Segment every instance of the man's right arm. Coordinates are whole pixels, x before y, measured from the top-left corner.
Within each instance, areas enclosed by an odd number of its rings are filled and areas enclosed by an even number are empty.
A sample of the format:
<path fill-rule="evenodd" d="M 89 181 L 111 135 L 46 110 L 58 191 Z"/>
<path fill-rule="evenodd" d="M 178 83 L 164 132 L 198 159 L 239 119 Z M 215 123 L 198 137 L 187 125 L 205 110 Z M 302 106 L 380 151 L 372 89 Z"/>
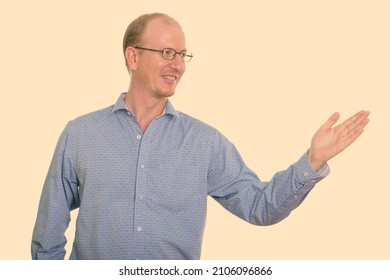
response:
<path fill-rule="evenodd" d="M 65 232 L 70 222 L 70 211 L 78 207 L 79 202 L 77 178 L 71 155 L 72 146 L 68 131 L 69 124 L 60 136 L 43 188 L 39 205 L 38 213 L 33 233 L 31 248 L 32 259 L 36 260 L 41 259 L 64 259 L 65 255 L 65 245 L 67 241 L 65 236 Z"/>

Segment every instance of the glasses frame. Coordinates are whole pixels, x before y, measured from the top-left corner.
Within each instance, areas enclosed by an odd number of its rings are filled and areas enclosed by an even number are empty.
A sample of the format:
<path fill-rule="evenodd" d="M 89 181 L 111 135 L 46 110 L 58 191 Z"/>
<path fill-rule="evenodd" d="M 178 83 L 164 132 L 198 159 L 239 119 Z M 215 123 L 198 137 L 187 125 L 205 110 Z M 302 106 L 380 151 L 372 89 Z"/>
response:
<path fill-rule="evenodd" d="M 190 52 L 186 50 L 181 51 L 179 52 L 172 48 L 165 48 L 161 50 L 146 48 L 138 46 L 135 47 L 135 49 L 150 51 L 161 53 L 161 56 L 165 59 L 170 60 L 174 60 L 177 54 L 179 54 L 180 58 L 181 58 L 182 62 L 190 62 L 193 57 L 193 54 Z M 169 50 L 174 52 L 174 54 L 172 58 L 165 57 L 164 54 L 166 50 Z"/>

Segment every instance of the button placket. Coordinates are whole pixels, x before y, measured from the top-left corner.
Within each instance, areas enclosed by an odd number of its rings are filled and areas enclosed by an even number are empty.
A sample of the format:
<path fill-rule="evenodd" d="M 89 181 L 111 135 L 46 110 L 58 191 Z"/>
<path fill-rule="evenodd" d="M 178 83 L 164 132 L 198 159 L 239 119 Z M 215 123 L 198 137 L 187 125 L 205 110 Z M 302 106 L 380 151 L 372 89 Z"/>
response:
<path fill-rule="evenodd" d="M 146 135 L 148 132 L 143 133 L 139 132 L 133 136 L 139 144 L 138 161 L 136 176 L 135 200 L 134 202 L 135 206 L 134 223 L 134 232 L 135 236 L 134 242 L 138 243 L 142 243 L 145 235 L 146 234 L 145 230 L 148 226 L 147 224 L 148 222 L 144 216 L 146 204 L 145 203 L 145 195 L 147 192 L 147 170 L 150 147 L 150 138 Z"/>

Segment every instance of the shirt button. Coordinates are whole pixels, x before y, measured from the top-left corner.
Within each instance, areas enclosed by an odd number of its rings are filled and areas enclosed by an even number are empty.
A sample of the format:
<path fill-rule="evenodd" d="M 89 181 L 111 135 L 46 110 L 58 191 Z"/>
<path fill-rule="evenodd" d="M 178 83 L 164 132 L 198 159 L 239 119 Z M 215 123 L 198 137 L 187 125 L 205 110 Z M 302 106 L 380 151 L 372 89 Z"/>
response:
<path fill-rule="evenodd" d="M 140 165 L 141 169 L 144 169 L 146 167 L 144 166 L 146 165 L 142 164 Z"/>
<path fill-rule="evenodd" d="M 140 232 L 142 231 L 142 227 L 140 225 L 138 228 L 137 226 L 137 231 Z"/>
<path fill-rule="evenodd" d="M 309 175 L 308 172 L 304 172 L 303 175 L 305 177 L 307 177 Z"/>
<path fill-rule="evenodd" d="M 139 141 L 142 137 L 141 135 L 137 135 L 136 137 Z"/>
<path fill-rule="evenodd" d="M 141 200 L 143 200 L 144 196 L 143 195 L 139 195 L 138 198 Z"/>
<path fill-rule="evenodd" d="M 312 179 L 314 180 L 311 180 L 311 183 L 314 183 L 312 184 L 316 183 L 316 180 Z"/>
<path fill-rule="evenodd" d="M 298 195 L 294 195 L 294 199 L 298 199 Z"/>

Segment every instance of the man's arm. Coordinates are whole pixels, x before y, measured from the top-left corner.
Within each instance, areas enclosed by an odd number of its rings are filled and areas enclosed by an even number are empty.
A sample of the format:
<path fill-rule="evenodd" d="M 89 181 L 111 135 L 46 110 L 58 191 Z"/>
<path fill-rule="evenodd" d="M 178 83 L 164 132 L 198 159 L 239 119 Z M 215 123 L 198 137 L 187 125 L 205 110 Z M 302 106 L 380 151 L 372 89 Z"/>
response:
<path fill-rule="evenodd" d="M 312 144 L 308 152 L 303 155 L 298 161 L 285 170 L 276 173 L 269 182 L 263 182 L 244 163 L 235 147 L 226 139 L 222 135 L 216 143 L 209 170 L 209 194 L 232 213 L 249 222 L 258 225 L 268 225 L 276 223 L 287 217 L 291 211 L 298 207 L 315 185 L 330 172 L 326 162 L 346 148 L 361 134 L 364 127 L 368 122 L 368 112 L 361 111 L 335 128 L 331 128 L 338 119 L 338 114 L 334 114 L 317 132 L 313 137 Z"/>
<path fill-rule="evenodd" d="M 316 184 L 324 178 L 329 172 L 329 167 L 325 164 L 318 172 L 312 169 L 308 159 L 307 152 L 303 154 L 300 159 L 285 170 L 276 173 L 270 181 L 266 182 L 260 180 L 257 175 L 246 166 L 235 147 L 228 142 L 219 145 L 222 147 L 214 157 L 209 173 L 209 195 L 211 196 L 225 208 L 242 219 L 252 224 L 265 226 L 274 224 L 279 222 L 288 216 L 293 210 L 299 206 Z"/>
<path fill-rule="evenodd" d="M 32 259 L 64 259 L 65 255 L 65 245 L 67 241 L 64 234 L 70 221 L 70 211 L 78 207 L 78 201 L 77 180 L 69 153 L 68 149 L 69 141 L 67 129 L 65 129 L 58 142 L 48 173 L 43 188 L 39 205 L 38 213 L 32 239 L 31 249 Z"/>

